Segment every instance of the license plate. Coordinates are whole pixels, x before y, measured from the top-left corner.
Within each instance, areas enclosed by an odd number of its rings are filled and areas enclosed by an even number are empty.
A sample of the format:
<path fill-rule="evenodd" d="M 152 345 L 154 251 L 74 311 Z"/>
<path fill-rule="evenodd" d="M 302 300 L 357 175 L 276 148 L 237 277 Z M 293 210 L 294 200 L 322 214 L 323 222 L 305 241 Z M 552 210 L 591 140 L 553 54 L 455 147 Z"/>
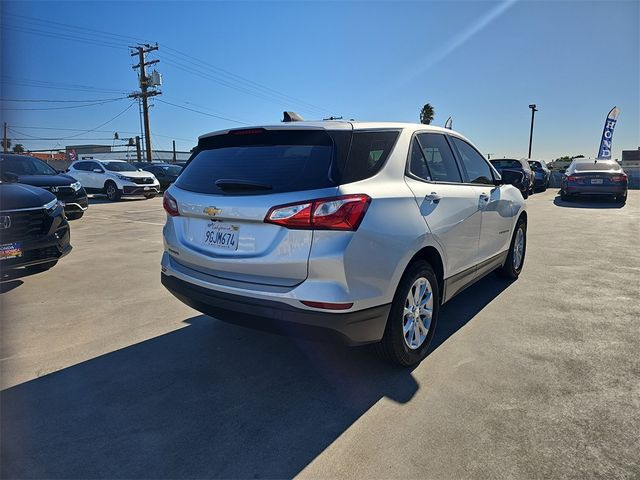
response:
<path fill-rule="evenodd" d="M 238 250 L 239 231 L 239 227 L 228 223 L 218 222 L 208 222 L 206 227 L 202 235 L 201 240 L 204 246 L 232 250 Z"/>
<path fill-rule="evenodd" d="M 591 184 L 603 184 L 603 179 L 591 179 Z"/>
<path fill-rule="evenodd" d="M 22 248 L 20 242 L 13 242 L 15 243 L 4 244 L 0 245 L 0 260 L 7 260 L 13 258 L 17 258 L 21 257 L 23 253 Z"/>

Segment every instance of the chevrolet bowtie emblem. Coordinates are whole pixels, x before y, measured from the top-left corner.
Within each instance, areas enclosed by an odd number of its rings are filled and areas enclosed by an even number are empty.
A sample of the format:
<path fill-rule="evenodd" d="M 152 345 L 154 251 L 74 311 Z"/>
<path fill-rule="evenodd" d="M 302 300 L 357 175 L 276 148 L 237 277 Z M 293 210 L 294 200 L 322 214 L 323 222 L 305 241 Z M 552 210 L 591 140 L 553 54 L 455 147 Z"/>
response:
<path fill-rule="evenodd" d="M 211 217 L 219 215 L 222 211 L 221 209 L 214 207 L 208 207 L 204 208 L 203 212 Z"/>

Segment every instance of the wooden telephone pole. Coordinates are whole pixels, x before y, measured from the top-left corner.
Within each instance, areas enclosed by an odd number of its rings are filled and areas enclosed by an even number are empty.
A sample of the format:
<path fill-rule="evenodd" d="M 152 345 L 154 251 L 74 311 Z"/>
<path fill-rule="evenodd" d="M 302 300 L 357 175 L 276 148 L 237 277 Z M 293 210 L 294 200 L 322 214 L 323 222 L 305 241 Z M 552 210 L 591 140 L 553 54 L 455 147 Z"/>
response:
<path fill-rule="evenodd" d="M 159 62 L 159 60 L 153 60 L 145 63 L 145 58 L 146 54 L 160 48 L 156 45 L 154 46 L 147 44 L 131 47 L 135 51 L 131 53 L 131 56 L 139 56 L 139 63 L 131 68 L 135 69 L 140 68 L 139 80 L 140 91 L 129 95 L 130 98 L 141 98 L 143 110 L 145 143 L 146 151 L 146 162 L 152 162 L 152 151 L 150 125 L 148 103 L 148 98 L 163 93 L 154 89 L 149 90 L 149 86 L 156 87 L 150 84 L 150 77 L 147 76 L 146 67 Z"/>

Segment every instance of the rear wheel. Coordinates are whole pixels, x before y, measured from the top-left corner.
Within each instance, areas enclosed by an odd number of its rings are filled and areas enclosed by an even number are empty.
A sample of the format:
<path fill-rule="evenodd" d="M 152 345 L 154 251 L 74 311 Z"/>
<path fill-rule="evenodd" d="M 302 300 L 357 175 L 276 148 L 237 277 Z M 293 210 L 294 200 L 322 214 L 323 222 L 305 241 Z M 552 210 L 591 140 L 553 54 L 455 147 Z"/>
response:
<path fill-rule="evenodd" d="M 569 196 L 563 191 L 565 190 L 561 190 L 560 193 L 561 200 L 565 201 L 569 200 Z"/>
<path fill-rule="evenodd" d="M 625 192 L 625 193 L 621 195 L 618 195 L 614 198 L 620 203 L 625 204 L 627 200 L 627 192 Z"/>
<path fill-rule="evenodd" d="M 117 185 L 113 182 L 110 181 L 105 184 L 105 192 L 108 199 L 108 200 L 113 201 L 117 201 L 119 200 L 121 196 L 121 192 L 117 187 Z"/>
<path fill-rule="evenodd" d="M 439 310 L 439 298 L 438 281 L 433 269 L 429 263 L 421 259 L 411 264 L 403 276 L 396 291 L 382 341 L 376 347 L 380 356 L 392 363 L 404 366 L 416 365 L 426 357 L 429 345 L 435 331 Z"/>
<path fill-rule="evenodd" d="M 522 269 L 524 262 L 526 250 L 526 222 L 520 217 L 516 226 L 512 239 L 506 261 L 502 268 L 498 270 L 498 275 L 509 278 L 517 279 Z"/>

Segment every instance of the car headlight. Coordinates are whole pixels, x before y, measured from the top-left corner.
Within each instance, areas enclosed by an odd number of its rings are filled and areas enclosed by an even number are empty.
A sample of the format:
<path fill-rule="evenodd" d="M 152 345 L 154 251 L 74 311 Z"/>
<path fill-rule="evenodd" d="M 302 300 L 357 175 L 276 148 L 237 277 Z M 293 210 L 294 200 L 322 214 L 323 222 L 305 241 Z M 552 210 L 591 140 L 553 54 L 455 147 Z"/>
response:
<path fill-rule="evenodd" d="M 55 198 L 43 206 L 43 207 L 47 212 L 48 213 L 52 213 L 57 207 L 60 204 L 57 198 Z"/>
<path fill-rule="evenodd" d="M 118 174 L 116 174 L 116 177 L 124 181 L 133 182 L 133 179 L 124 175 Z"/>
<path fill-rule="evenodd" d="M 81 183 L 77 181 L 70 185 L 76 192 L 80 190 L 82 187 Z"/>

